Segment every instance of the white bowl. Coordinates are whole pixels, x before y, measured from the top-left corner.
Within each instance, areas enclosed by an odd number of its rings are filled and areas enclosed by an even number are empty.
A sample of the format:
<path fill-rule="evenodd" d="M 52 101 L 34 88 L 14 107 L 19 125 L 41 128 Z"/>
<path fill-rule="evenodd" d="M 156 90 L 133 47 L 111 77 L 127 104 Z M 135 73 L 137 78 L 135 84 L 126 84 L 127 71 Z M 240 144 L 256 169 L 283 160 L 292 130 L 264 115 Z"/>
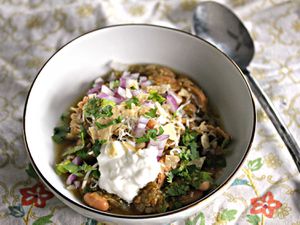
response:
<path fill-rule="evenodd" d="M 243 163 L 248 152 L 254 135 L 255 127 L 255 108 L 249 87 L 242 73 L 235 63 L 224 54 L 209 43 L 185 32 L 172 29 L 149 25 L 117 25 L 93 31 L 79 37 L 67 44 L 53 55 L 47 62 L 41 70 L 34 81 L 28 95 L 24 112 L 24 137 L 30 159 L 37 173 L 48 188 L 64 203 L 81 214 L 102 221 L 108 221 L 118 224 L 165 224 L 192 215 L 212 201 L 232 183 L 234 176 Z M 218 179 L 219 187 L 201 199 L 180 209 L 160 214 L 137 216 L 130 216 L 101 212 L 86 205 L 66 189 L 61 179 L 54 171 L 55 159 L 55 149 L 51 137 L 53 129 L 58 122 L 60 115 L 86 91 L 89 85 L 99 74 L 100 69 L 111 60 L 128 64 L 147 63 L 165 65 L 190 76 L 203 88 L 208 97 L 210 105 L 218 110 L 225 128 L 234 138 L 230 148 L 233 152 L 227 156 L 227 165 L 222 176 Z"/>

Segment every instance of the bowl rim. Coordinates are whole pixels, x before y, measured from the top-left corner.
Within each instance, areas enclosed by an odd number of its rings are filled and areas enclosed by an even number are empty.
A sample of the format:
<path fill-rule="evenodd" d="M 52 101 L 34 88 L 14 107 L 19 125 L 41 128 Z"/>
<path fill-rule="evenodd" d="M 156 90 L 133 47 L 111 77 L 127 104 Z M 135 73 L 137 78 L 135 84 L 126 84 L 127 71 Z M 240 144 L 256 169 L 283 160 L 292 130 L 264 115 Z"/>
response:
<path fill-rule="evenodd" d="M 22 128 L 23 132 L 23 139 L 28 156 L 33 167 L 43 182 L 50 190 L 69 203 L 75 205 L 83 210 L 87 210 L 90 212 L 105 216 L 122 219 L 130 219 L 134 220 L 147 219 L 155 219 L 177 214 L 181 212 L 196 206 L 214 197 L 215 192 L 216 193 L 228 185 L 232 180 L 243 164 L 248 155 L 252 145 L 255 134 L 256 126 L 256 109 L 254 101 L 253 94 L 243 72 L 233 60 L 223 52 L 215 46 L 202 38 L 195 35 L 186 31 L 159 25 L 150 24 L 142 23 L 126 23 L 124 24 L 120 24 L 110 25 L 94 29 L 84 33 L 72 39 L 63 45 L 50 56 L 39 70 L 30 87 L 25 101 L 23 113 L 23 124 Z M 44 176 L 38 168 L 35 163 L 31 154 L 28 144 L 26 136 L 26 131 L 25 126 L 27 106 L 33 86 L 44 68 L 53 57 L 60 51 L 65 47 L 74 41 L 88 34 L 103 30 L 109 29 L 116 27 L 150 27 L 167 30 L 175 32 L 186 35 L 198 41 L 204 42 L 213 48 L 217 50 L 217 54 L 221 54 L 235 66 L 246 85 L 252 105 L 253 120 L 251 136 L 245 152 L 236 167 L 224 181 L 220 185 L 203 197 L 194 202 L 180 208 L 162 213 L 139 215 L 127 215 L 104 212 L 98 210 L 90 207 L 86 205 L 80 204 L 65 196 L 50 183 Z"/>

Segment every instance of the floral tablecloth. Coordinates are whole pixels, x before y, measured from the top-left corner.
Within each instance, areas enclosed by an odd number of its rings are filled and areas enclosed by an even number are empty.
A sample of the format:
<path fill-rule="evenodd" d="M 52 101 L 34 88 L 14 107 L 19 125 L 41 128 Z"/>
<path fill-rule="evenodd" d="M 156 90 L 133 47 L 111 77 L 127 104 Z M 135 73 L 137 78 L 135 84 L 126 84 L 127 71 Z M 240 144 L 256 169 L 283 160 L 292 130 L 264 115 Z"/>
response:
<path fill-rule="evenodd" d="M 67 207 L 57 199 L 43 186 L 35 174 L 26 155 L 22 138 L 22 115 L 26 94 L 33 79 L 43 64 L 60 46 L 84 32 L 107 25 L 121 23 L 151 23 L 183 29 L 189 31 L 191 22 L 191 14 L 198 2 L 194 0 L 172 0 L 167 1 L 157 0 L 81 0 L 0 0 L 0 224 L 83 224 L 90 225 L 100 223 L 94 220 L 85 218 Z M 177 223 L 190 225 L 219 224 L 283 224 L 300 225 L 300 176 L 287 150 L 267 117 L 257 103 L 258 124 L 254 143 L 244 168 L 239 171 L 238 177 L 227 191 L 206 208 L 193 217 Z M 256 53 L 249 69 L 269 95 L 297 140 L 300 136 L 300 2 L 296 0 L 292 1 L 272 0 L 230 0 L 222 2 L 234 10 L 242 19 L 251 33 L 255 41 Z"/>

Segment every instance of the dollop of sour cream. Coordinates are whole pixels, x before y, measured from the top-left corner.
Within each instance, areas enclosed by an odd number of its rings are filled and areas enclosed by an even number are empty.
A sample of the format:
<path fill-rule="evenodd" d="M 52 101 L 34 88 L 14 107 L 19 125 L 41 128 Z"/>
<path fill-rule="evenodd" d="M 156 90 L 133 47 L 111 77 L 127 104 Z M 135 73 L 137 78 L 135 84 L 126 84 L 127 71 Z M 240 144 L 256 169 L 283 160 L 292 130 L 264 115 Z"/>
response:
<path fill-rule="evenodd" d="M 128 147 L 128 143 L 123 143 L 119 141 L 114 141 L 106 144 L 102 145 L 100 154 L 97 158 L 101 175 L 99 179 L 99 186 L 106 191 L 117 195 L 129 203 L 131 203 L 134 198 L 138 193 L 138 191 L 148 183 L 155 180 L 161 170 L 161 164 L 157 160 L 158 150 L 154 146 L 136 151 L 132 147 Z"/>

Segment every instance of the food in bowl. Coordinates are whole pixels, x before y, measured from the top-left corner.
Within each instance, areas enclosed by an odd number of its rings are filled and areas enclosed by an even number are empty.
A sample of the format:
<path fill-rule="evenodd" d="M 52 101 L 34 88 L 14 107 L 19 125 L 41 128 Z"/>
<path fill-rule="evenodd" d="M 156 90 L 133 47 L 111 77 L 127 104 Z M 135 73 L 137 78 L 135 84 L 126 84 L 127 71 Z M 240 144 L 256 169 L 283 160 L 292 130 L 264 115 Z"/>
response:
<path fill-rule="evenodd" d="M 56 171 L 65 180 L 66 188 L 73 191 L 88 205 L 99 210 L 122 214 L 150 214 L 164 212 L 179 208 L 201 198 L 216 186 L 215 181 L 226 164 L 224 148 L 229 144 L 231 138 L 220 126 L 219 120 L 208 106 L 208 100 L 203 91 L 189 78 L 166 67 L 158 65 L 134 65 L 128 66 L 122 65 L 95 80 L 92 87 L 82 99 L 61 116 L 61 125 L 55 128 L 52 138 L 58 145 L 58 162 L 55 167 Z"/>

